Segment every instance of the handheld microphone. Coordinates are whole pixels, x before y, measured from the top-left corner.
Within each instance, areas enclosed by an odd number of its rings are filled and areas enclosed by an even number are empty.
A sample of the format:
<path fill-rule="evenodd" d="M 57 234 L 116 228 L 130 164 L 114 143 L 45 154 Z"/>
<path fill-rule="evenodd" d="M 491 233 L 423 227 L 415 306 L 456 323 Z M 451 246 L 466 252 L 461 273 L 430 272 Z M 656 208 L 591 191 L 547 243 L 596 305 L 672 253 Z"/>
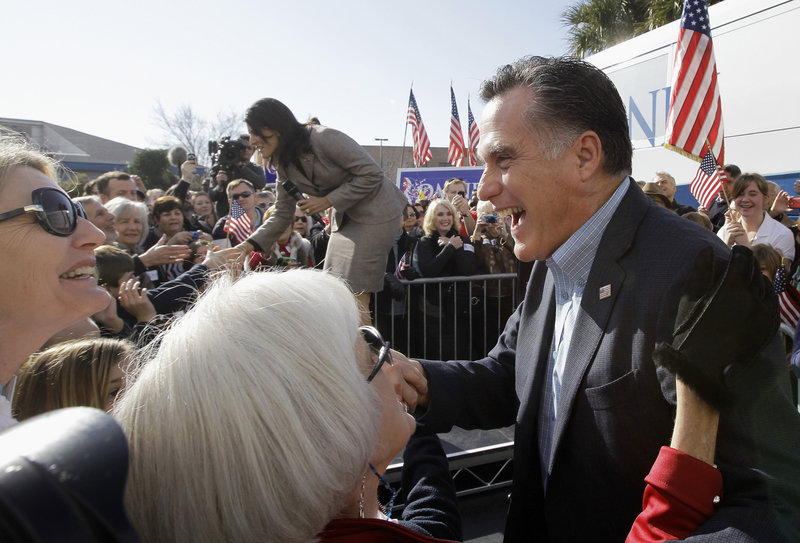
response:
<path fill-rule="evenodd" d="M 170 148 L 167 153 L 168 162 L 173 166 L 180 169 L 181 164 L 186 161 L 188 156 L 190 153 L 185 147 L 180 145 L 177 145 Z"/>
<path fill-rule="evenodd" d="M 306 199 L 303 195 L 298 189 L 294 183 L 289 180 L 284 180 L 281 184 L 288 194 L 294 198 L 298 201 Z M 319 213 L 315 213 L 310 216 L 316 223 L 324 225 L 325 224 L 320 214 Z"/>

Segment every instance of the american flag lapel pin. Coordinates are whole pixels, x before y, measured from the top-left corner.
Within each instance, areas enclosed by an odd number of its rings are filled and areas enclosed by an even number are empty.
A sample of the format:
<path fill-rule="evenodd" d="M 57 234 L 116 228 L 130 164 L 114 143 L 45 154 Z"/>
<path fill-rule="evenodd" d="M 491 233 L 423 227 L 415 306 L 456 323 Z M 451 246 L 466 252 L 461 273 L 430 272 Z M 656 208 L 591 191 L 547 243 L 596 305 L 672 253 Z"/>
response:
<path fill-rule="evenodd" d="M 604 286 L 599 289 L 599 299 L 602 300 L 610 297 L 611 295 L 611 285 L 609 284 Z"/>

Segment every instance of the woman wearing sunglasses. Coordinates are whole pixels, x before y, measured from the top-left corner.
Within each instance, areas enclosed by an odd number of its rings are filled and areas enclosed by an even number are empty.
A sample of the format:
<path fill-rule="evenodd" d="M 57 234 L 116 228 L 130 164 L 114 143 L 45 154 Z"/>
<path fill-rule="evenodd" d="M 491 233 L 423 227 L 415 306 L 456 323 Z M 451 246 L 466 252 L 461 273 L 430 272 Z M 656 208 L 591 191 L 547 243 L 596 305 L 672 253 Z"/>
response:
<path fill-rule="evenodd" d="M 0 427 L 10 423 L 10 404 L 4 400 L 13 394 L 12 377 L 21 364 L 50 337 L 70 325 L 105 308 L 108 303 L 108 296 L 97 284 L 94 274 L 94 248 L 103 243 L 105 235 L 82 216 L 82 211 L 57 184 L 57 165 L 55 161 L 33 150 L 25 143 L 13 137 L 0 136 L 0 269 L 0 385 L 4 399 L 0 397 Z"/>
<path fill-rule="evenodd" d="M 453 488 L 442 451 L 435 437 L 413 437 L 406 451 L 403 483 L 407 505 L 399 522 L 390 522 L 392 498 L 379 503 L 377 491 L 383 484 L 383 472 L 415 432 L 415 422 L 399 398 L 403 381 L 392 361 L 389 346 L 372 327 L 359 327 L 357 302 L 343 282 L 329 274 L 312 270 L 253 273 L 236 280 L 221 277 L 165 335 L 121 400 L 117 402 L 114 413 L 130 440 L 131 466 L 126 502 L 131 517 L 144 541 L 306 542 L 319 538 L 323 541 L 435 541 L 431 536 L 460 539 L 460 526 Z M 297 335 L 311 326 L 315 333 Z"/>
<path fill-rule="evenodd" d="M 273 98 L 264 98 L 253 104 L 247 111 L 245 119 L 250 135 L 250 142 L 277 171 L 277 197 L 274 214 L 239 247 L 244 251 L 266 252 L 286 228 L 293 224 L 296 204 L 308 215 L 322 214 L 333 207 L 332 226 L 323 266 L 345 279 L 354 292 L 360 293 L 357 298 L 367 317 L 371 293 L 382 291 L 387 256 L 392 245 L 401 213 L 407 202 L 405 195 L 387 178 L 379 166 L 362 147 L 344 133 L 312 122 L 300 124 L 286 105 Z M 297 201 L 291 192 L 300 197 L 308 195 Z M 294 192 L 287 182 L 295 186 Z"/>

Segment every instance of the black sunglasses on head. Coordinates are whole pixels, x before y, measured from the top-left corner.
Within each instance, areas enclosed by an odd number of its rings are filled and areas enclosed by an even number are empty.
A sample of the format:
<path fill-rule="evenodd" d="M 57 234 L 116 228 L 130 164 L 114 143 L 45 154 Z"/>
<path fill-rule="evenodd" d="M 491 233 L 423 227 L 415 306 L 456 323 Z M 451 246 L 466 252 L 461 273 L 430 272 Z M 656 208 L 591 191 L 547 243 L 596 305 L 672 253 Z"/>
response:
<path fill-rule="evenodd" d="M 371 326 L 362 326 L 358 328 L 362 337 L 369 347 L 372 359 L 374 365 L 367 379 L 367 383 L 371 382 L 378 373 L 385 361 L 389 366 L 393 366 L 393 362 L 390 350 L 390 342 L 384 340 L 378 330 Z"/>
<path fill-rule="evenodd" d="M 72 201 L 66 193 L 54 187 L 44 187 L 32 191 L 31 196 L 32 204 L 0 214 L 0 222 L 28 213 L 34 213 L 39 224 L 48 232 L 54 235 L 65 237 L 70 235 L 76 230 L 78 217 L 87 218 L 81 205 Z"/>

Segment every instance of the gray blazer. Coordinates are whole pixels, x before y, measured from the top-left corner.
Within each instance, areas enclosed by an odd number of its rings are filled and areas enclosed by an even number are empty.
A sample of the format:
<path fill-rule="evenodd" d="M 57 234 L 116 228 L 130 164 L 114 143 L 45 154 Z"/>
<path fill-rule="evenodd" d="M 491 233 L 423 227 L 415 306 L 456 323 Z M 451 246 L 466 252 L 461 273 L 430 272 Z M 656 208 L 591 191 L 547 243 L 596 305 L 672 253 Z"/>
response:
<path fill-rule="evenodd" d="M 268 250 L 293 221 L 297 201 L 283 189 L 281 182 L 289 178 L 301 192 L 313 196 L 324 196 L 330 201 L 335 211 L 334 223 L 331 228 L 334 232 L 342 225 L 345 215 L 361 225 L 380 224 L 399 216 L 407 203 L 405 195 L 385 176 L 379 166 L 360 145 L 347 135 L 334 129 L 317 125 L 306 128 L 310 131 L 311 152 L 300 156 L 301 170 L 291 164 L 278 167 L 277 196 L 274 212 L 263 225 L 253 233 L 248 241 L 254 242 L 263 250 Z"/>
<path fill-rule="evenodd" d="M 700 249 L 712 245 L 724 266 L 729 250 L 710 232 L 654 204 L 632 183 L 603 235 L 578 312 L 563 381 L 546 494 L 542 484 L 537 434 L 543 383 L 553 332 L 555 307 L 553 282 L 544 262 L 535 262 L 525 297 L 487 358 L 476 362 L 422 362 L 429 377 L 430 405 L 419 421 L 433 431 L 447 431 L 453 424 L 466 428 L 491 428 L 515 423 L 514 480 L 505 541 L 623 541 L 641 507 L 645 478 L 662 445 L 669 445 L 674 416 L 675 379 L 651 361 L 656 341 L 670 339 L 682 285 Z M 724 497 L 716 512 L 690 541 L 800 541 L 800 416 L 780 386 L 787 377 L 785 358 L 777 337 L 742 381 L 760 380 L 762 394 L 721 416 L 716 460 L 724 479 Z M 610 284 L 611 295 L 600 300 L 599 289 Z"/>

